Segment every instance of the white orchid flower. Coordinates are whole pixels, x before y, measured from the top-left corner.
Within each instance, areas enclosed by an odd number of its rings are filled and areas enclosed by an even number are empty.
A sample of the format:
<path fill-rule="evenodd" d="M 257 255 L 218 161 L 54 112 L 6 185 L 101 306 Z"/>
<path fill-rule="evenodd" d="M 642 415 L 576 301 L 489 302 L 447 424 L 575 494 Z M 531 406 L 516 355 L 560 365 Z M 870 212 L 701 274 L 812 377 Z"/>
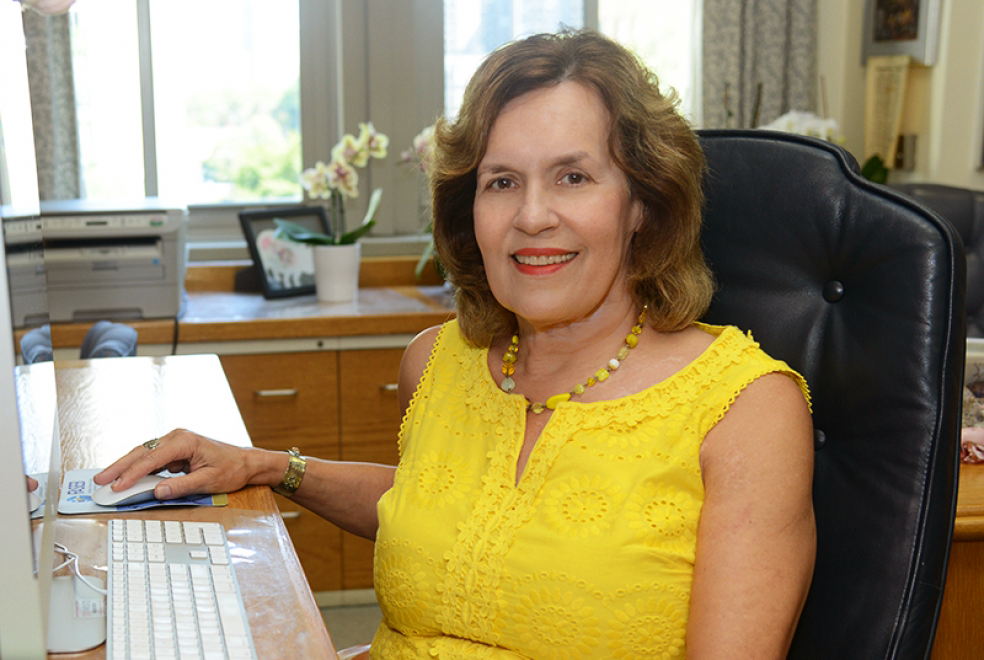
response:
<path fill-rule="evenodd" d="M 328 167 L 329 173 L 329 183 L 332 188 L 336 189 L 346 196 L 351 198 L 355 198 L 359 196 L 358 185 L 358 173 L 346 160 L 335 158 Z"/>
<path fill-rule="evenodd" d="M 330 197 L 331 188 L 330 183 L 330 174 L 328 166 L 323 161 L 318 161 L 313 168 L 306 169 L 302 174 L 302 187 L 307 190 L 311 198 L 317 198 L 326 199 Z"/>
<path fill-rule="evenodd" d="M 387 157 L 387 149 L 389 142 L 389 138 L 384 134 L 378 132 L 371 122 L 359 124 L 360 131 L 359 142 L 364 145 L 368 154 L 374 158 L 381 159 Z"/>
<path fill-rule="evenodd" d="M 839 142 L 843 139 L 840 134 L 837 121 L 831 118 L 824 119 L 811 112 L 790 111 L 771 122 L 759 128 L 776 130 L 825 139 L 832 142 Z"/>
<path fill-rule="evenodd" d="M 406 150 L 401 153 L 401 162 L 406 163 L 416 163 L 420 171 L 426 174 L 429 172 L 435 137 L 435 128 L 433 124 L 424 128 L 419 134 L 414 137 L 411 148 Z"/>
<path fill-rule="evenodd" d="M 368 151 L 362 141 L 356 139 L 352 134 L 345 134 L 331 152 L 333 161 L 340 161 L 358 167 L 364 167 L 368 161 L 369 157 Z"/>

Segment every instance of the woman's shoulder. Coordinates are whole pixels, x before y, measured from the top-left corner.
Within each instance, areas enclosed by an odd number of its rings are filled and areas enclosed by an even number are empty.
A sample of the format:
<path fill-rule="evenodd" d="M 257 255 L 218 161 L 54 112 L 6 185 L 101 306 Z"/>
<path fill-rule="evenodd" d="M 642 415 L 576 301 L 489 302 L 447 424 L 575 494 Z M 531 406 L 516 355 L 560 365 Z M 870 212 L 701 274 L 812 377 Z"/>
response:
<path fill-rule="evenodd" d="M 464 344 L 464 340 L 458 328 L 457 321 L 453 319 L 442 324 L 427 328 L 416 335 L 408 344 L 404 354 L 404 361 L 411 361 L 421 366 L 421 371 L 439 345 L 449 345 L 453 348 Z"/>
<path fill-rule="evenodd" d="M 729 361 L 756 361 L 777 363 L 782 362 L 772 357 L 754 338 L 751 332 L 746 332 L 734 325 L 712 325 L 696 322 L 690 328 L 704 335 L 708 343 L 701 357 L 708 359 L 719 359 Z"/>
<path fill-rule="evenodd" d="M 699 323 L 695 326 L 715 336 L 711 345 L 706 352 L 708 362 L 717 362 L 717 368 L 731 372 L 738 381 L 745 380 L 744 387 L 770 374 L 780 374 L 786 376 L 777 382 L 794 382 L 800 394 L 793 399 L 804 399 L 810 405 L 810 391 L 804 377 L 784 361 L 773 356 L 754 339 L 751 332 L 745 332 L 735 326 L 712 326 Z M 774 380 L 769 377 L 764 380 Z"/>
<path fill-rule="evenodd" d="M 465 361 L 469 364 L 479 364 L 479 354 L 470 352 L 483 350 L 467 344 L 460 332 L 456 321 L 452 320 L 442 324 L 425 329 L 412 339 L 405 350 L 401 362 L 398 387 L 402 404 L 408 404 L 412 395 L 428 369 L 447 369 L 451 366 Z M 435 360 L 436 356 L 451 356 L 452 360 Z M 453 359 L 456 354 L 460 359 Z M 434 364 L 443 365 L 435 367 Z"/>
<path fill-rule="evenodd" d="M 453 319 L 442 324 L 430 327 L 417 334 L 409 343 L 405 349 L 401 366 L 400 378 L 411 377 L 414 383 L 418 381 L 434 355 L 441 351 L 449 351 L 453 353 L 461 353 L 473 347 L 468 345 L 461 334 L 456 320 Z"/>
<path fill-rule="evenodd" d="M 747 333 L 735 326 L 695 323 L 682 330 L 661 335 L 658 342 L 652 346 L 646 361 L 652 378 L 661 383 L 688 383 L 697 388 L 706 379 L 717 381 L 747 378 L 749 382 L 762 375 L 773 372 L 784 372 L 802 385 L 805 394 L 806 388 L 801 377 L 783 361 L 773 358 Z"/>
<path fill-rule="evenodd" d="M 414 376 L 414 381 L 418 380 L 430 358 L 437 344 L 439 336 L 444 332 L 447 324 L 443 324 L 430 327 L 417 334 L 409 343 L 405 349 L 401 365 L 401 380 L 405 373 Z"/>

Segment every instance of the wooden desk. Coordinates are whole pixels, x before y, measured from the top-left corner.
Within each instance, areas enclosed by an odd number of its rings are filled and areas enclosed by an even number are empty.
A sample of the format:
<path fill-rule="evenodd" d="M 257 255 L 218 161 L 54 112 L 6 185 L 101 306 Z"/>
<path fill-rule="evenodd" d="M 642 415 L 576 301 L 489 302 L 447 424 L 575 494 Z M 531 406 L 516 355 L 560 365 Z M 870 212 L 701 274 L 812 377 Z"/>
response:
<path fill-rule="evenodd" d="M 53 398 L 57 389 L 62 471 L 105 466 L 141 442 L 182 426 L 243 447 L 251 444 L 218 359 L 214 356 L 179 356 L 162 358 L 135 357 L 57 363 L 52 375 L 50 364 L 20 368 L 17 384 L 22 407 L 26 437 L 38 445 L 26 453 L 29 471 L 46 471 L 50 453 L 41 448 L 52 436 Z M 270 490 L 262 487 L 250 487 L 229 495 L 229 506 L 154 510 L 126 514 L 120 517 L 183 519 L 220 522 L 225 525 L 244 602 L 259 658 L 333 658 L 337 657 Z M 107 516 L 58 516 L 55 538 L 80 552 L 83 573 L 105 578 L 105 541 Z M 105 645 L 91 651 L 66 657 L 105 658 Z"/>
<path fill-rule="evenodd" d="M 984 652 L 984 627 L 981 623 L 981 614 L 984 610 L 984 465 L 962 464 L 960 468 L 960 483 L 953 541 L 941 614 L 931 658 L 935 660 L 977 660 Z"/>

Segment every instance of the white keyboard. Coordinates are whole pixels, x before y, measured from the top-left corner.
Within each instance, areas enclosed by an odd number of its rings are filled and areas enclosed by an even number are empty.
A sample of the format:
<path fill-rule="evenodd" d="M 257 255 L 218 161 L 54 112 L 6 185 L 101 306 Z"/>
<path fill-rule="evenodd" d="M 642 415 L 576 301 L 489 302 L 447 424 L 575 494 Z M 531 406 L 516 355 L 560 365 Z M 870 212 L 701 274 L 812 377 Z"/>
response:
<path fill-rule="evenodd" d="M 107 587 L 107 660 L 113 660 L 253 660 L 256 655 L 222 525 L 215 523 L 144 520 L 111 520 L 109 526 L 109 565 Z"/>

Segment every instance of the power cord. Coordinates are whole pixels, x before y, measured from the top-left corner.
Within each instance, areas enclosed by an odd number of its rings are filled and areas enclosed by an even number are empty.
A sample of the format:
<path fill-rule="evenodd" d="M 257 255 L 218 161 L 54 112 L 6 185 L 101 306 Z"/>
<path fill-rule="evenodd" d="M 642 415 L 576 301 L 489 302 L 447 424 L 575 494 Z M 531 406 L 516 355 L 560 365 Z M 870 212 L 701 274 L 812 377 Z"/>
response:
<path fill-rule="evenodd" d="M 176 355 L 179 341 L 179 316 L 175 316 L 173 320 L 173 329 L 172 342 L 171 355 Z"/>
<path fill-rule="evenodd" d="M 79 556 L 75 553 L 69 550 L 63 544 L 56 542 L 54 546 L 55 551 L 67 557 L 62 563 L 52 569 L 53 571 L 57 571 L 67 566 L 71 568 L 72 573 L 81 581 L 91 589 L 103 595 L 107 595 L 107 590 L 99 587 L 91 582 L 80 572 L 79 565 Z"/>

